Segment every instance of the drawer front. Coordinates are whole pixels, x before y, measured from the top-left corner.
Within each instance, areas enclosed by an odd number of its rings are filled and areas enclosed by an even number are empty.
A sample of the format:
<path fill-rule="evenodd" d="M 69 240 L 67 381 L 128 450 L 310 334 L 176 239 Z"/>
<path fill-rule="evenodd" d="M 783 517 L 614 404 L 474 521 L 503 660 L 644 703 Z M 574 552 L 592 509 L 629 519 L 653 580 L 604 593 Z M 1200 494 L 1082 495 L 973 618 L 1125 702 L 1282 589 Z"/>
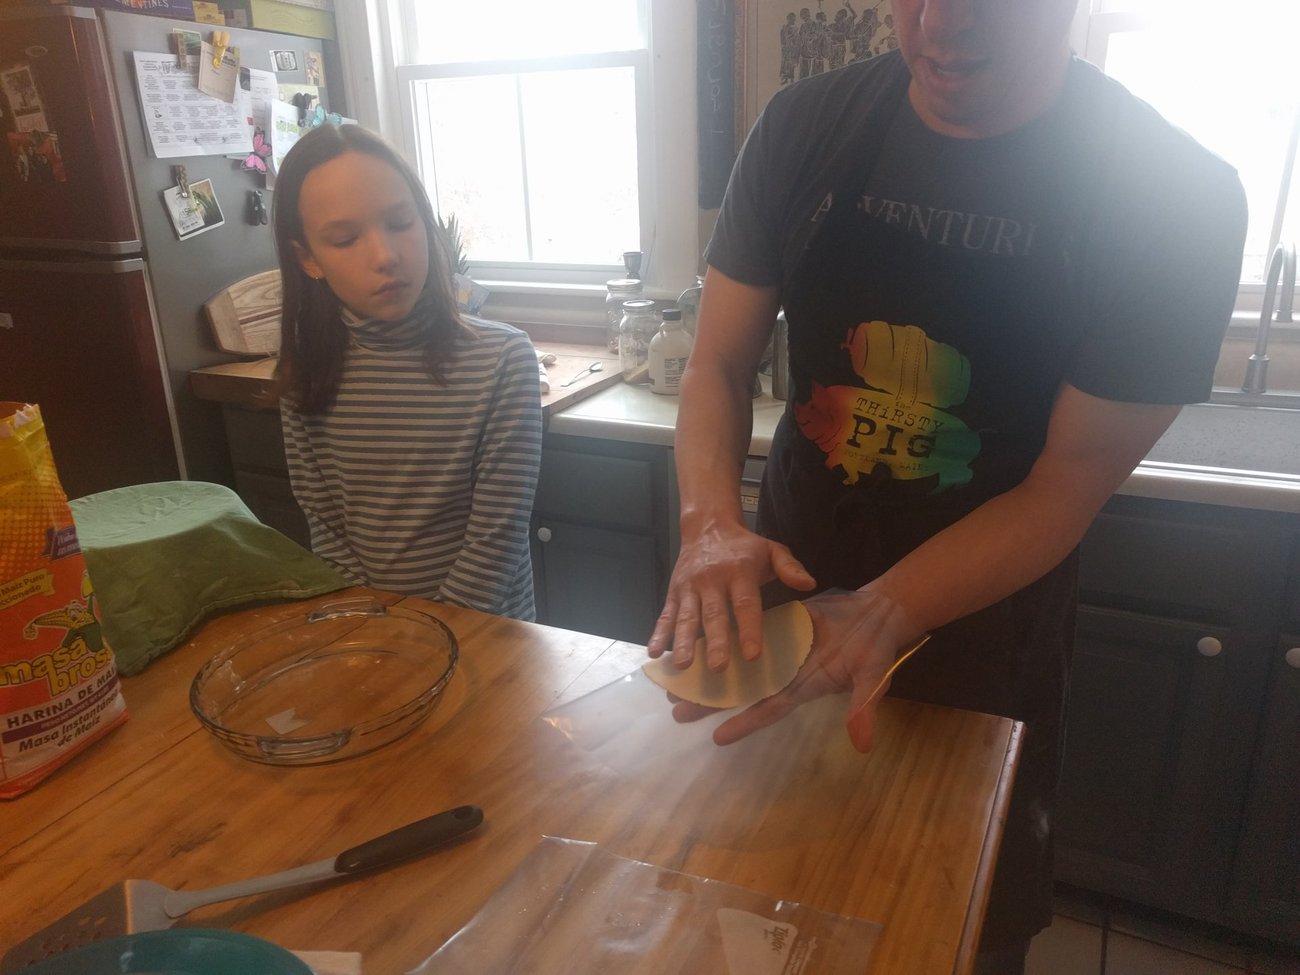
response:
<path fill-rule="evenodd" d="M 231 406 L 223 406 L 223 413 L 231 457 L 236 469 L 252 469 L 288 474 L 279 411 L 250 411 Z"/>
<path fill-rule="evenodd" d="M 1224 523 L 1204 523 L 1102 512 L 1089 531 L 1080 548 L 1080 589 L 1083 602 L 1191 619 L 1231 623 L 1257 611 L 1272 587 L 1272 600 L 1277 600 L 1277 584 L 1284 567 L 1283 549 L 1276 536 L 1257 527 Z"/>
<path fill-rule="evenodd" d="M 654 508 L 656 465 L 651 460 L 603 456 L 558 449 L 548 449 L 543 452 L 541 471 L 535 505 L 536 517 L 543 523 L 548 516 L 578 523 L 652 531 L 655 526 Z"/>

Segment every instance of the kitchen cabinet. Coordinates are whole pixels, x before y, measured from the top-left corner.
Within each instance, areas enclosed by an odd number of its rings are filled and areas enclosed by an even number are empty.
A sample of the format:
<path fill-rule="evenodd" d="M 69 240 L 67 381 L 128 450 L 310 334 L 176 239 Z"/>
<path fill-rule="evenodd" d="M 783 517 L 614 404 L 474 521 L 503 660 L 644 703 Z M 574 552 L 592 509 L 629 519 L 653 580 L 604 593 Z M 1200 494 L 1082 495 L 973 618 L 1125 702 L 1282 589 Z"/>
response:
<path fill-rule="evenodd" d="M 641 644 L 647 641 L 663 603 L 670 567 L 670 521 L 675 495 L 669 453 L 664 447 L 549 434 L 544 441 L 538 489 L 534 508 L 531 542 L 539 622 Z"/>
<path fill-rule="evenodd" d="M 1282 632 L 1274 645 L 1253 768 L 1231 893 L 1233 919 L 1256 933 L 1293 943 L 1300 941 L 1300 786 L 1297 779 L 1297 764 L 1300 759 L 1300 624 L 1300 599 L 1290 603 L 1289 631 Z M 1300 591 L 1300 573 L 1292 573 L 1291 581 Z"/>
<path fill-rule="evenodd" d="M 234 472 L 235 488 L 240 497 L 259 520 L 289 537 L 310 550 L 310 534 L 305 517 L 294 499 L 288 473 L 279 414 L 276 410 L 252 410 L 224 403 L 222 408 Z"/>
<path fill-rule="evenodd" d="M 1118 496 L 1107 505 L 1080 547 L 1080 603 L 1058 818 L 1058 880 L 1281 941 L 1300 943 L 1300 833 L 1300 791 L 1292 774 L 1300 744 L 1300 672 L 1286 663 L 1279 628 L 1288 574 L 1297 547 L 1295 518 L 1265 512 Z"/>

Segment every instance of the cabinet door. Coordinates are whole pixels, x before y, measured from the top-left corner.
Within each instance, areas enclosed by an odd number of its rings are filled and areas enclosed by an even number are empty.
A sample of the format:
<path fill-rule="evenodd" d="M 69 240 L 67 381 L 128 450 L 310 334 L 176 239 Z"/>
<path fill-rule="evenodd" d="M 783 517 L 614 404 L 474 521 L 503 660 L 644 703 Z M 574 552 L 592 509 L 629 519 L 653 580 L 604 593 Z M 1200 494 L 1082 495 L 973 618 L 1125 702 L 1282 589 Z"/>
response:
<path fill-rule="evenodd" d="M 545 440 L 533 520 L 532 548 L 538 622 L 642 644 L 648 640 L 666 594 L 670 479 L 669 451 L 660 446 L 548 434 Z"/>
<path fill-rule="evenodd" d="M 539 616 L 550 625 L 644 645 L 648 639 L 661 606 L 663 589 L 655 540 L 650 536 L 573 524 L 548 518 L 535 521 L 533 552 Z"/>
<path fill-rule="evenodd" d="M 1233 876 L 1233 906 L 1240 925 L 1256 934 L 1300 945 L 1300 633 L 1284 635 L 1277 646 L 1248 796 L 1242 839 Z"/>
<path fill-rule="evenodd" d="M 1248 692 L 1251 663 L 1236 632 L 1226 628 L 1086 606 L 1080 612 L 1071 678 L 1070 703 L 1058 818 L 1058 878 L 1076 885 L 1202 918 L 1217 918 L 1223 909 L 1254 730 Z"/>

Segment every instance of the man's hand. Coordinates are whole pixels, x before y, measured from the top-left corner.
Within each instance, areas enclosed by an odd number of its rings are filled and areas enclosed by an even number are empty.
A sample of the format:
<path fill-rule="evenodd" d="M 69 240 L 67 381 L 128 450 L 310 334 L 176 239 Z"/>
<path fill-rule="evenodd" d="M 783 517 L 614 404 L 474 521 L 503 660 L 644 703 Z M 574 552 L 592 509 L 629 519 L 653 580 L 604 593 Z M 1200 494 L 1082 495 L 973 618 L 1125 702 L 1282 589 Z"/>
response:
<path fill-rule="evenodd" d="M 822 594 L 805 601 L 815 628 L 811 653 L 792 682 L 778 693 L 755 704 L 721 724 L 714 732 L 714 743 L 727 745 L 778 721 L 803 704 L 821 696 L 851 691 L 846 727 L 854 747 L 864 753 L 872 748 L 876 707 L 888 684 L 885 679 L 899 654 L 915 645 L 920 635 L 901 608 L 887 596 L 869 586 L 860 591 Z M 711 709 L 680 701 L 674 704 L 673 715 L 679 721 L 692 721 L 711 713 Z"/>
<path fill-rule="evenodd" d="M 731 623 L 734 617 L 742 653 L 749 660 L 757 658 L 762 646 L 762 608 L 759 590 L 762 584 L 776 577 L 795 590 L 808 591 L 816 585 L 812 577 L 784 545 L 764 539 L 738 523 L 713 523 L 683 545 L 670 581 L 666 601 L 648 645 L 649 656 L 658 657 L 672 646 L 674 666 L 686 669 L 693 661 L 697 637 L 702 629 L 706 644 L 706 662 L 712 670 L 721 671 L 728 665 Z"/>

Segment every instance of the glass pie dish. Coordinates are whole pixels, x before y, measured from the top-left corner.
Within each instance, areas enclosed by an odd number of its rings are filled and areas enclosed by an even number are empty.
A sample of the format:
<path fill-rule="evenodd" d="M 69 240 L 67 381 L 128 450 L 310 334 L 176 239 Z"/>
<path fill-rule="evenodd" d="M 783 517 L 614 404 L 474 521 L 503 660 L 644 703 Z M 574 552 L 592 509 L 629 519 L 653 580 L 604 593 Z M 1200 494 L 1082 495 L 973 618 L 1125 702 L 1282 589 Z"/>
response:
<path fill-rule="evenodd" d="M 274 765 L 313 765 L 340 761 L 369 752 L 408 733 L 428 716 L 452 675 L 458 658 L 458 643 L 449 627 L 432 615 L 400 605 L 388 606 L 366 597 L 327 602 L 302 615 L 253 631 L 216 653 L 197 673 L 190 688 L 190 704 L 200 723 L 220 741 L 243 758 Z"/>

